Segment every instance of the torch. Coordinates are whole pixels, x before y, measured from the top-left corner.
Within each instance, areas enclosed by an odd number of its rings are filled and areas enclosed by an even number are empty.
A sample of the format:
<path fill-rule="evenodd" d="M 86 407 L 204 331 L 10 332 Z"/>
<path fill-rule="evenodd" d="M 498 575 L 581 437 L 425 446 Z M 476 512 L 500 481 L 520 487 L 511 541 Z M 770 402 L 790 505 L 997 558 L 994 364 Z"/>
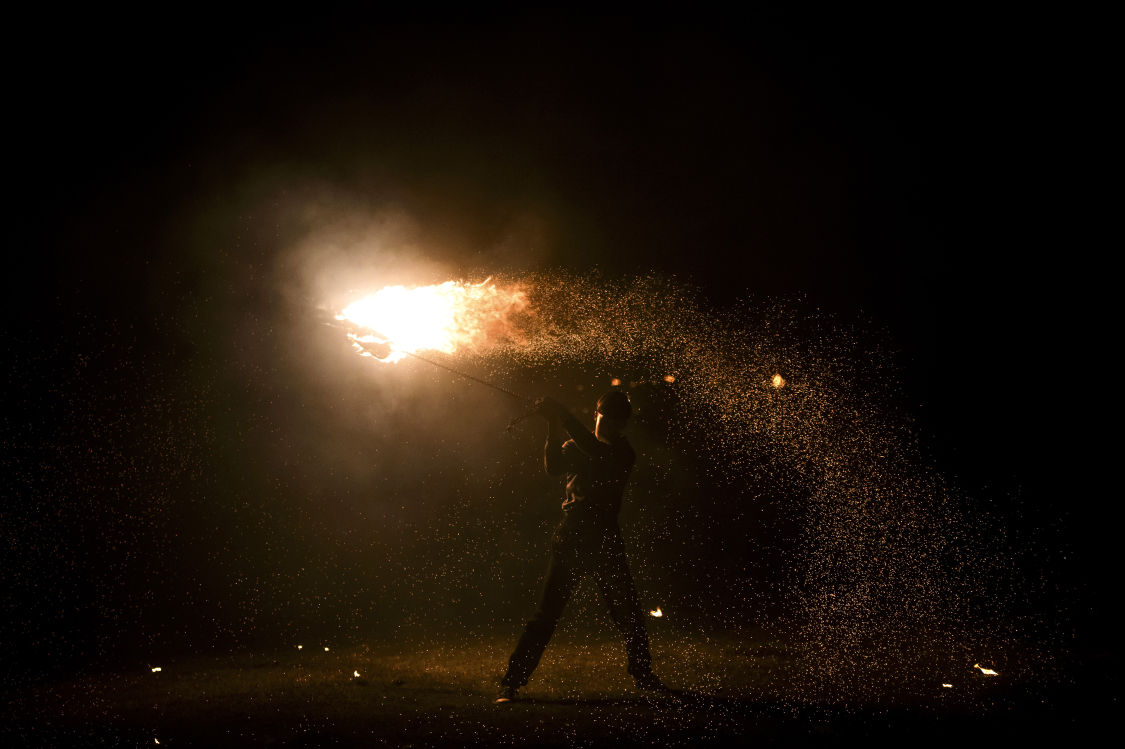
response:
<path fill-rule="evenodd" d="M 323 319 L 324 324 L 345 330 L 356 352 L 386 364 L 393 364 L 408 356 L 508 396 L 530 410 L 509 423 L 508 430 L 534 413 L 532 399 L 420 353 L 434 351 L 451 355 L 463 347 L 477 348 L 505 335 L 512 324 L 510 319 L 528 306 L 526 293 L 520 287 L 499 287 L 486 279 L 478 284 L 449 281 L 438 285 L 410 287 L 391 286 L 351 303 L 331 319 Z"/>

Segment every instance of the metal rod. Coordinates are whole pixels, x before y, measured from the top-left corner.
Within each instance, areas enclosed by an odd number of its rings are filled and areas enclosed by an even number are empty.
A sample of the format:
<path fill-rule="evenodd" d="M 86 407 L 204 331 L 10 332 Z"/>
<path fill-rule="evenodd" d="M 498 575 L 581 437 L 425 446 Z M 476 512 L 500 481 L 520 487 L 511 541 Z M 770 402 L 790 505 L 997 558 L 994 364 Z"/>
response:
<path fill-rule="evenodd" d="M 524 405 L 534 408 L 534 400 L 514 392 L 483 379 L 420 355 L 406 351 L 400 351 L 406 355 L 487 387 L 510 397 Z M 534 415 L 536 411 L 532 410 L 511 420 L 507 428 L 509 432 L 521 421 Z M 354 342 L 376 358 L 383 359 L 365 346 L 363 341 L 353 338 Z M 325 324 L 335 327 L 345 328 L 349 327 L 325 321 Z"/>
<path fill-rule="evenodd" d="M 531 399 L 499 386 L 483 379 L 425 357 L 410 352 L 402 351 L 407 355 L 465 378 L 504 394 L 525 404 L 532 404 Z"/>

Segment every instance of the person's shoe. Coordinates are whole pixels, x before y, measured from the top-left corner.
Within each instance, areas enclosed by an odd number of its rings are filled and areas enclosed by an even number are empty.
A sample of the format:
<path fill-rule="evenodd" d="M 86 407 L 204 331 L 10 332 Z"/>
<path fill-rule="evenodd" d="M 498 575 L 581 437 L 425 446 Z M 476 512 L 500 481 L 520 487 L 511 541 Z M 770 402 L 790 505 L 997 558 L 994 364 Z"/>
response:
<path fill-rule="evenodd" d="M 518 688 L 513 686 L 504 685 L 502 684 L 499 688 L 495 702 L 496 704 L 505 703 L 513 701 L 517 698 Z"/>
<path fill-rule="evenodd" d="M 671 694 L 675 692 L 668 687 L 651 671 L 634 674 L 635 683 L 638 689 L 644 692 L 652 694 Z"/>

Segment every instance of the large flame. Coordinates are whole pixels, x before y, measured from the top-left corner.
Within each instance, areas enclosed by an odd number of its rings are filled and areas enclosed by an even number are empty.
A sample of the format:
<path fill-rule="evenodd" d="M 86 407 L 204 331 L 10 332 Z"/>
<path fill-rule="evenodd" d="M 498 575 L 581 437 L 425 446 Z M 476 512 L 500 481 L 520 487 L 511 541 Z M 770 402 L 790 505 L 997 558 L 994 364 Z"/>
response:
<path fill-rule="evenodd" d="M 478 347 L 490 339 L 501 338 L 508 334 L 509 316 L 527 307 L 527 294 L 519 288 L 500 288 L 487 279 L 478 284 L 449 281 L 441 284 L 415 287 L 391 286 L 349 304 L 337 317 L 367 330 L 349 335 L 359 351 L 389 363 L 397 362 L 408 355 L 428 350 L 451 354 L 463 347 Z"/>

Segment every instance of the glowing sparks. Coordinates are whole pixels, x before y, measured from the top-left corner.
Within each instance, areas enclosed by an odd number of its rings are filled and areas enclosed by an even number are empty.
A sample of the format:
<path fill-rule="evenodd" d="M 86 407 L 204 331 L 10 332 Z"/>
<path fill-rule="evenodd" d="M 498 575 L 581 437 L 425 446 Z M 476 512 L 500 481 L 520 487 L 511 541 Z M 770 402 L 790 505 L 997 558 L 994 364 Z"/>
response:
<path fill-rule="evenodd" d="M 151 670 L 154 673 L 161 672 L 163 668 L 159 667 L 152 667 Z"/>
<path fill-rule="evenodd" d="M 354 678 L 359 678 L 360 676 L 360 672 L 357 671 L 359 670 L 354 670 L 353 675 Z"/>
<path fill-rule="evenodd" d="M 676 378 L 672 375 L 670 374 L 664 376 L 663 379 L 665 382 L 670 384 L 675 382 Z"/>
<path fill-rule="evenodd" d="M 983 667 L 978 663 L 972 667 L 979 669 L 983 676 L 999 676 L 998 672 L 992 669 Z"/>
<path fill-rule="evenodd" d="M 786 384 L 786 380 L 779 374 L 774 374 L 771 380 L 771 383 L 774 388 L 783 388 Z"/>
<path fill-rule="evenodd" d="M 953 688 L 953 684 L 951 683 L 943 683 L 940 685 L 944 688 Z"/>
<path fill-rule="evenodd" d="M 303 645 L 298 645 L 296 646 L 298 650 L 302 650 L 303 649 Z"/>
<path fill-rule="evenodd" d="M 324 652 L 329 652 L 329 647 L 327 646 L 324 647 Z"/>
<path fill-rule="evenodd" d="M 612 378 L 610 382 L 611 387 L 616 387 L 621 385 L 622 381 L 621 379 L 617 378 Z"/>
<path fill-rule="evenodd" d="M 412 287 L 390 286 L 350 304 L 337 316 L 338 320 L 351 322 L 365 330 L 348 335 L 359 353 L 390 363 L 422 351 L 436 351 L 451 354 L 463 347 L 479 347 L 488 341 L 507 337 L 508 316 L 522 311 L 528 304 L 526 293 L 518 288 L 501 288 L 487 280 L 478 284 L 450 281 L 436 285 Z"/>
<path fill-rule="evenodd" d="M 649 611 L 649 614 L 654 617 L 658 618 L 663 616 L 662 610 L 659 606 L 658 608 Z"/>

